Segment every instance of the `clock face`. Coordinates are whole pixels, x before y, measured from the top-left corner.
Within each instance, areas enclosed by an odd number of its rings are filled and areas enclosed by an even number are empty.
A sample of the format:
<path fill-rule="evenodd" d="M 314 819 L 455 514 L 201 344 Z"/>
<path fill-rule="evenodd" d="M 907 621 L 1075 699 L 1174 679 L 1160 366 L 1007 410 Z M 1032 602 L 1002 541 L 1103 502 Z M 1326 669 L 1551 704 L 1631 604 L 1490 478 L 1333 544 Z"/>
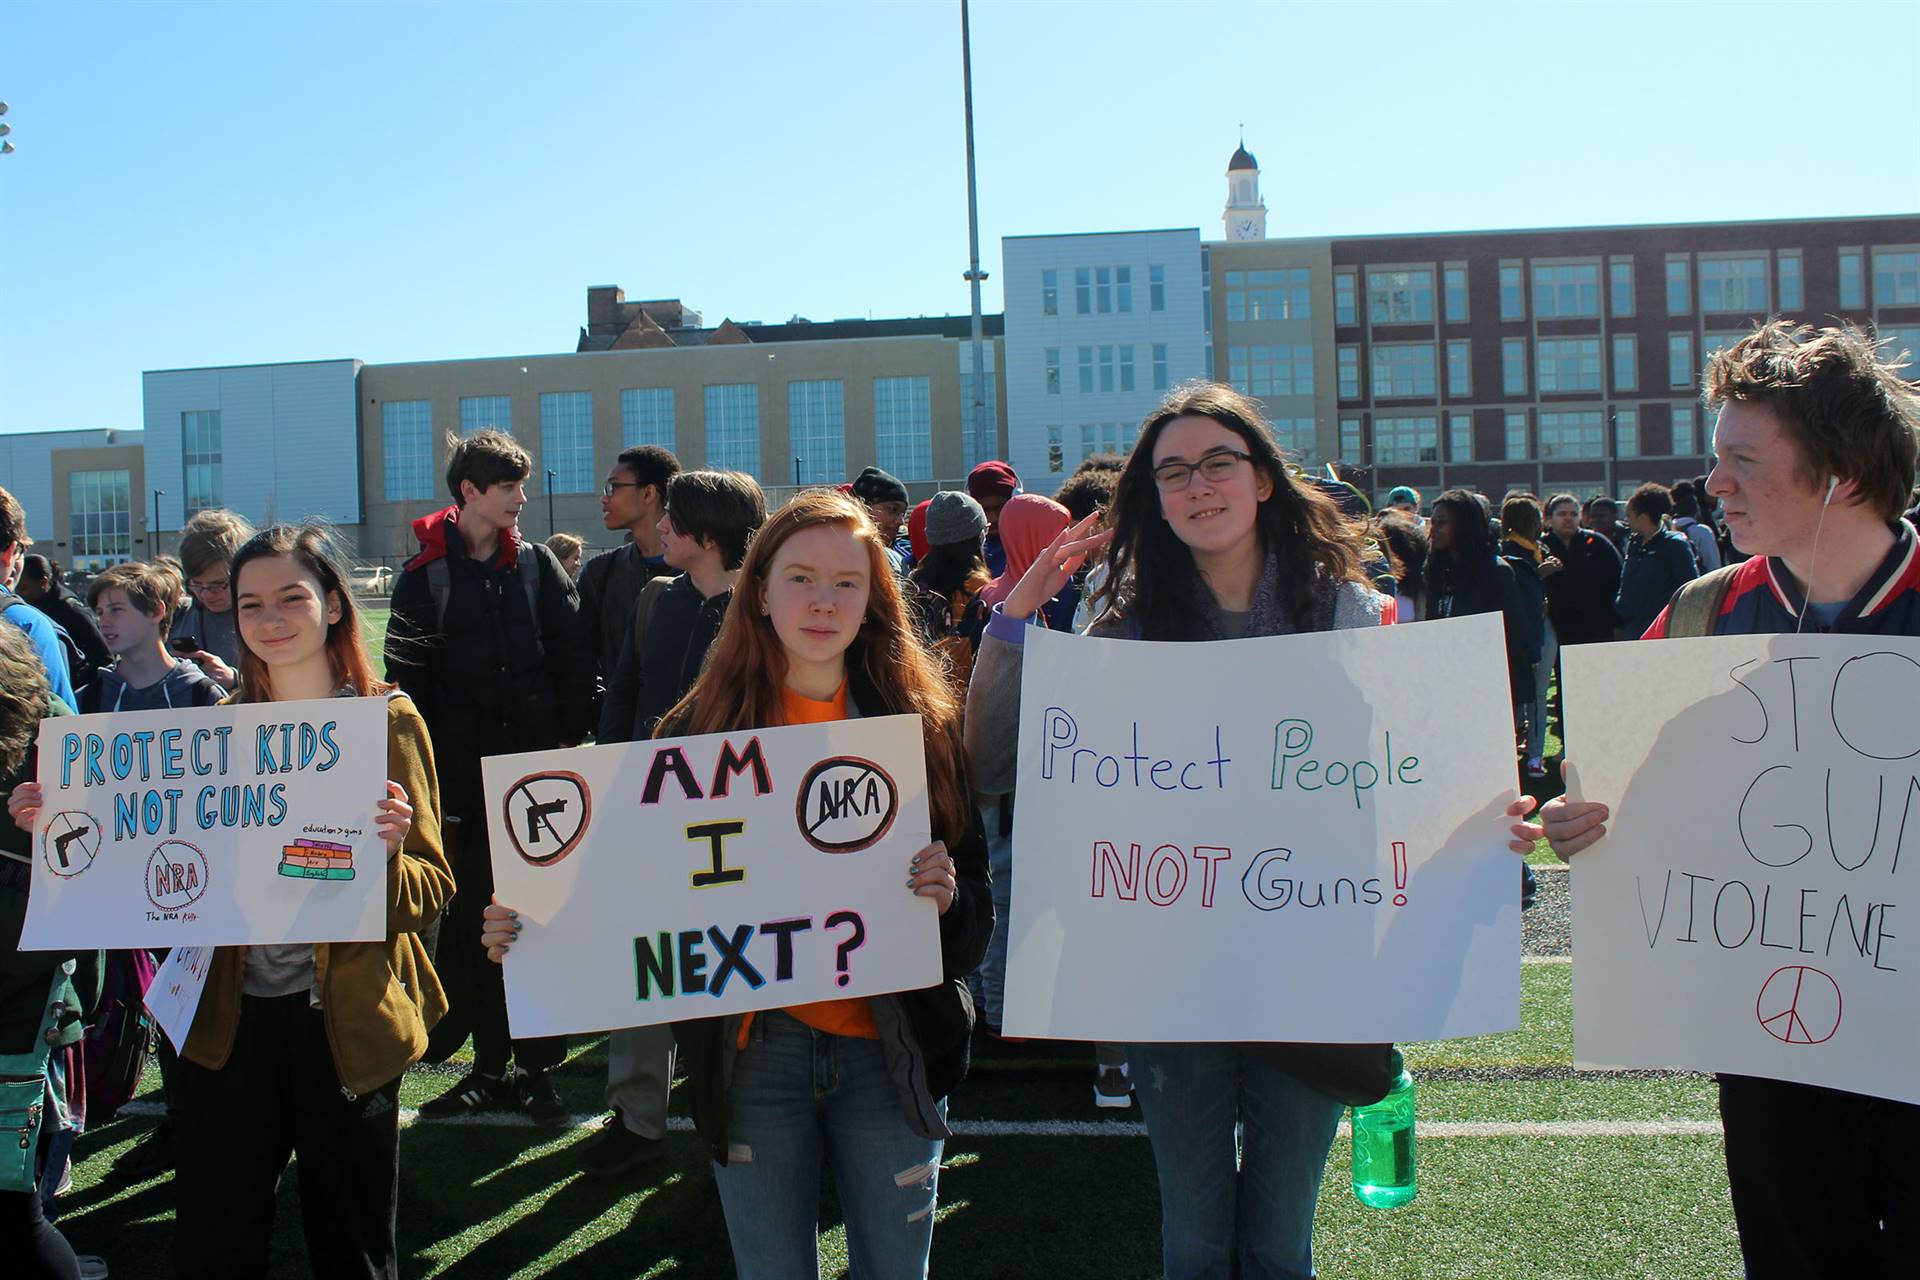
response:
<path fill-rule="evenodd" d="M 1257 238 L 1258 230 L 1258 223 L 1252 219 L 1245 218 L 1238 220 L 1234 225 L 1233 230 L 1234 238 L 1242 240 L 1251 240 Z"/>

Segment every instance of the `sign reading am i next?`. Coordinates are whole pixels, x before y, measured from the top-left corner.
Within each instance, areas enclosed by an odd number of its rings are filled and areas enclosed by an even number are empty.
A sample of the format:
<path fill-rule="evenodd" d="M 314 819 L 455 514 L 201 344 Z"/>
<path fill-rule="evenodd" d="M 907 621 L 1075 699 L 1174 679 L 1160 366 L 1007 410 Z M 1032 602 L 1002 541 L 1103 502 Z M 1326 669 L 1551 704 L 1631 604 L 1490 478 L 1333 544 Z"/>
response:
<path fill-rule="evenodd" d="M 163 947 L 370 941 L 386 935 L 386 846 L 372 826 L 387 775 L 387 707 L 381 698 L 334 699 L 52 718 L 43 721 L 39 738 L 39 781 L 46 793 L 35 836 L 34 876 L 23 945 L 34 948 Z"/>
<path fill-rule="evenodd" d="M 1006 1021 L 1008 1034 L 1119 1041 L 1379 1041 L 1479 1034 L 1518 1024 L 1518 865 L 1506 846 L 1504 805 L 1516 795 L 1501 620 L 1479 617 L 1426 624 L 1199 644 L 1157 644 L 1029 632 L 1025 645 Z"/>
<path fill-rule="evenodd" d="M 906 888 L 908 860 L 929 842 L 929 820 L 921 724 L 917 716 L 893 716 L 489 758 L 483 762 L 497 899 L 516 909 L 524 930 L 503 962 L 510 1023 L 516 1036 L 588 1032 L 708 1017 L 931 986 L 941 978 L 937 907 Z"/>

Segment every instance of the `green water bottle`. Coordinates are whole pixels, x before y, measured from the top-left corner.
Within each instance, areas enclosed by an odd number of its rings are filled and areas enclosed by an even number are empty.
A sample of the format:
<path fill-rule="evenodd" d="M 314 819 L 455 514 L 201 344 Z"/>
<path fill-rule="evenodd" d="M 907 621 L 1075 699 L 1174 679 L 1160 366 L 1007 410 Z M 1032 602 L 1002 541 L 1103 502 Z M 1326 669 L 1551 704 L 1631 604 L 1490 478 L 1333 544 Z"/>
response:
<path fill-rule="evenodd" d="M 1354 1193 L 1361 1203 L 1374 1208 L 1393 1208 L 1410 1202 L 1416 1194 L 1415 1109 L 1415 1084 L 1397 1048 L 1391 1055 L 1396 1077 L 1387 1095 L 1376 1103 L 1352 1109 L 1352 1181 Z"/>

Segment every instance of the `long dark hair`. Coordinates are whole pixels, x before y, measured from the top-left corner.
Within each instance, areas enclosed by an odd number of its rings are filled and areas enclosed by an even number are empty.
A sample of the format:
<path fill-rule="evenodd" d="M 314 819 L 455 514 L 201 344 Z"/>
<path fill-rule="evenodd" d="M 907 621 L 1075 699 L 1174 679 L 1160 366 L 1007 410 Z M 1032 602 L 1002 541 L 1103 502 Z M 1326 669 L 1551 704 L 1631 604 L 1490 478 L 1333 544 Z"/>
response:
<path fill-rule="evenodd" d="M 384 694 L 394 687 L 378 680 L 362 634 L 360 617 L 330 531 L 324 525 L 309 523 L 296 526 L 277 524 L 254 534 L 234 555 L 230 568 L 237 617 L 240 569 L 253 560 L 278 556 L 293 560 L 320 582 L 322 607 L 330 596 L 339 599 L 342 616 L 328 628 L 325 646 L 335 687 L 351 684 L 360 695 Z M 244 703 L 274 700 L 269 668 L 242 639 L 237 670 L 241 681 L 234 701 Z"/>
<path fill-rule="evenodd" d="M 1451 528 L 1448 548 L 1434 550 L 1429 559 L 1429 578 L 1435 595 L 1456 595 L 1474 590 L 1493 574 L 1494 550 L 1489 513 L 1477 495 L 1465 489 L 1450 489 L 1434 502 L 1434 510 L 1448 512 Z"/>
<path fill-rule="evenodd" d="M 982 552 L 983 535 L 977 535 L 969 541 L 933 545 L 907 576 L 914 584 L 950 601 L 963 592 L 970 596 L 986 585 L 992 577 L 985 564 Z"/>
<path fill-rule="evenodd" d="M 1316 609 L 1317 586 L 1322 576 L 1331 584 L 1365 582 L 1362 526 L 1347 518 L 1327 495 L 1295 480 L 1257 402 L 1224 384 L 1195 381 L 1178 385 L 1145 421 L 1117 485 L 1105 522 L 1116 531 L 1106 556 L 1108 574 L 1093 602 L 1096 615 L 1109 611 L 1128 616 L 1148 639 L 1198 639 L 1206 634 L 1202 620 L 1213 601 L 1190 551 L 1163 516 L 1152 467 L 1157 436 L 1174 420 L 1188 416 L 1207 417 L 1239 435 L 1256 468 L 1270 480 L 1273 493 L 1257 507 L 1256 528 L 1262 552 L 1278 557 L 1282 599 L 1295 630 L 1311 630 Z"/>
<path fill-rule="evenodd" d="M 1376 518 L 1374 524 L 1390 558 L 1401 593 L 1416 600 L 1427 590 L 1427 573 L 1430 551 L 1427 533 L 1416 524 L 1412 518 L 1395 509 L 1390 509 Z"/>

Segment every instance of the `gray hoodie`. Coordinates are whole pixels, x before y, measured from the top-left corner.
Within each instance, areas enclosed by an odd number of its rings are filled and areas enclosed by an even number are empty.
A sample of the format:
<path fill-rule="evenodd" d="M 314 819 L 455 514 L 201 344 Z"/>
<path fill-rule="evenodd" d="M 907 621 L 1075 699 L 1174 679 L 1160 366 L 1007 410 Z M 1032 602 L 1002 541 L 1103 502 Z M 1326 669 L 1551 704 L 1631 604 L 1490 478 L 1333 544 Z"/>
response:
<path fill-rule="evenodd" d="M 196 708 L 214 705 L 225 696 L 225 691 L 190 660 L 178 659 L 161 680 L 143 688 L 132 687 L 119 673 L 117 667 L 100 669 L 94 682 L 78 693 L 82 713 L 135 711 L 172 708 Z"/>

